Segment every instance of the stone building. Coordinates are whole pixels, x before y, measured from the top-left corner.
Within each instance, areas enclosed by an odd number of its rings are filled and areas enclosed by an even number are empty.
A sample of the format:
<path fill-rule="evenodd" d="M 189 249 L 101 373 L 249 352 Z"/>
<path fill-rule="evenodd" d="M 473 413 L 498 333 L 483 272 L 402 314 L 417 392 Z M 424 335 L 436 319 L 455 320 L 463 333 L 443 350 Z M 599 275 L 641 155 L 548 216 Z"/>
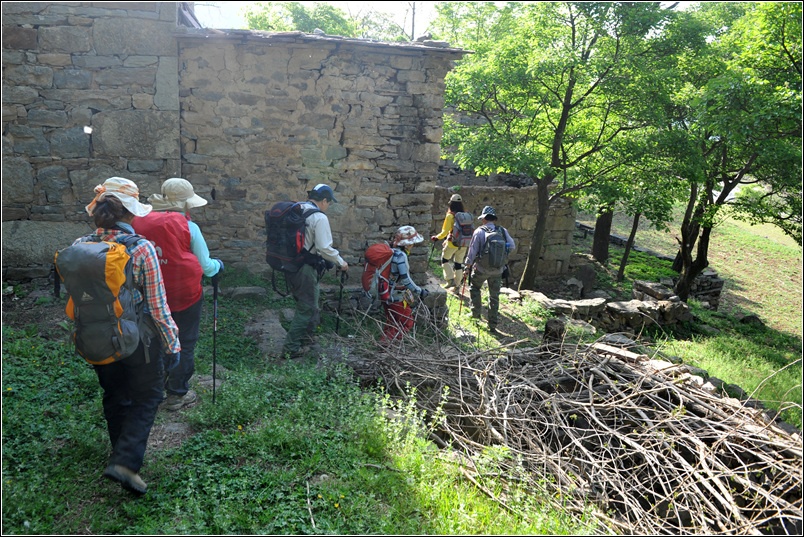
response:
<path fill-rule="evenodd" d="M 111 176 L 124 176 L 138 183 L 143 198 L 157 191 L 166 177 L 185 177 L 210 204 L 191 213 L 202 228 L 211 251 L 228 265 L 259 273 L 268 269 L 264 261 L 264 212 L 276 201 L 305 198 L 305 192 L 321 181 L 332 185 L 340 202 L 329 209 L 335 244 L 350 264 L 358 263 L 366 243 L 387 238 L 399 225 L 414 225 L 426 235 L 443 219 L 445 186 L 461 185 L 460 174 L 439 187 L 440 147 L 443 126 L 445 75 L 466 52 L 437 41 L 389 43 L 322 35 L 199 28 L 188 2 L 2 2 L 3 104 L 3 278 L 10 281 L 47 275 L 55 251 L 92 228 L 83 207 L 91 200 L 93 187 Z M 480 204 L 496 204 L 519 244 L 516 260 L 525 259 L 535 216 L 524 214 L 527 187 L 521 190 L 466 186 L 462 193 Z M 562 273 L 569 258 L 574 215 L 570 206 L 558 209 L 542 265 L 545 271 Z M 423 248 L 411 256 L 413 273 L 424 271 L 429 250 Z"/>

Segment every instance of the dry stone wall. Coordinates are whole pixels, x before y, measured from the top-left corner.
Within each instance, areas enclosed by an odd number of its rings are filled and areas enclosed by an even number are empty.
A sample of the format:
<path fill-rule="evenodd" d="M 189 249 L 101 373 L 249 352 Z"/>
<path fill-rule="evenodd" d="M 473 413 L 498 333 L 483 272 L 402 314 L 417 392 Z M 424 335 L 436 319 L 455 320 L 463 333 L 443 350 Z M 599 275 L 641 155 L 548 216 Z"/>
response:
<path fill-rule="evenodd" d="M 507 229 L 516 243 L 516 249 L 509 257 L 509 267 L 514 278 L 519 278 L 524 270 L 525 262 L 529 254 L 531 241 L 536 222 L 537 189 L 533 186 L 517 187 L 499 185 L 493 186 L 477 186 L 471 177 L 451 173 L 451 181 L 466 181 L 454 183 L 449 187 L 440 186 L 435 189 L 434 204 L 430 229 L 434 234 L 441 230 L 451 195 L 457 191 L 462 197 L 465 209 L 476 218 L 482 213 L 483 206 L 493 206 L 498 216 L 498 223 Z M 570 263 L 575 226 L 576 208 L 568 200 L 560 199 L 553 203 L 548 215 L 548 227 L 539 261 L 539 272 L 546 276 L 566 273 Z M 480 221 L 475 220 L 476 227 Z"/>
<path fill-rule="evenodd" d="M 47 275 L 54 251 L 92 228 L 83 207 L 92 199 L 94 186 L 111 176 L 120 175 L 137 181 L 142 193 L 153 193 L 166 177 L 181 175 L 179 95 L 178 90 L 178 52 L 173 34 L 177 24 L 177 3 L 153 2 L 2 2 L 3 47 L 3 81 L 2 110 L 3 132 L 3 276 L 9 280 Z M 25 243 L 35 244 L 35 248 L 19 247 Z"/>

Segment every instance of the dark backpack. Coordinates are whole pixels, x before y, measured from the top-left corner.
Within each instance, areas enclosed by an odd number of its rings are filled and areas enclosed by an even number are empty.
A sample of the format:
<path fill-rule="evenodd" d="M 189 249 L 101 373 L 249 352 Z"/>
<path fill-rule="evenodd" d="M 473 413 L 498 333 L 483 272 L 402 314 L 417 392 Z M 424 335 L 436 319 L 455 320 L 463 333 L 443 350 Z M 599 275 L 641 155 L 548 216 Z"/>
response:
<path fill-rule="evenodd" d="M 451 243 L 457 247 L 467 247 L 470 245 L 474 229 L 473 223 L 474 219 L 473 215 L 467 212 L 458 212 L 454 214 L 454 221 L 453 228 L 451 232 Z"/>
<path fill-rule="evenodd" d="M 132 260 L 128 249 L 144 238 L 138 235 L 125 234 L 118 237 L 119 242 L 109 241 L 99 241 L 97 235 L 82 236 L 81 241 L 56 252 L 54 262 L 57 273 L 70 296 L 64 312 L 75 322 L 72 337 L 77 353 L 92 365 L 104 365 L 118 361 L 131 355 L 142 340 L 147 347 L 155 333 L 155 327 L 149 315 L 143 313 L 145 301 L 134 304 L 135 285 L 133 275 Z"/>
<path fill-rule="evenodd" d="M 486 226 L 481 226 L 485 233 L 485 242 L 478 258 L 478 262 L 479 266 L 488 271 L 492 272 L 503 269 L 507 262 L 508 257 L 508 253 L 506 245 L 506 236 L 504 228 L 497 226 L 492 230 Z"/>
<path fill-rule="evenodd" d="M 370 245 L 365 252 L 365 263 L 363 272 L 361 278 L 361 282 L 363 289 L 366 294 L 372 301 L 371 307 L 374 307 L 381 302 L 387 302 L 390 298 L 391 291 L 390 274 L 393 250 L 386 242 Z"/>
<path fill-rule="evenodd" d="M 284 201 L 276 203 L 271 209 L 265 212 L 265 224 L 267 237 L 266 246 L 266 261 L 273 269 L 285 272 L 297 272 L 303 264 L 317 262 L 318 256 L 311 255 L 304 247 L 306 218 L 310 215 L 321 211 L 316 207 L 304 207 L 301 202 Z"/>

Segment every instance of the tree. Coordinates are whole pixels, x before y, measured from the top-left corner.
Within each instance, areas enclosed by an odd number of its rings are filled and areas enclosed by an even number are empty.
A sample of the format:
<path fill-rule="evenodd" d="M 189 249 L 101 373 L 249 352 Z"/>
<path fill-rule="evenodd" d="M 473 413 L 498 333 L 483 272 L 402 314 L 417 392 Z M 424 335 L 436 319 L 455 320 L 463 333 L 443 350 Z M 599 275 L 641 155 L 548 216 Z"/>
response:
<path fill-rule="evenodd" d="M 676 156 L 679 165 L 686 169 L 681 174 L 688 182 L 688 199 L 679 242 L 679 252 L 674 267 L 681 274 L 674 291 L 683 301 L 688 299 L 693 280 L 708 266 L 708 253 L 713 231 L 728 206 L 750 221 L 773 221 L 801 243 L 801 4 L 773 3 L 728 3 L 731 5 L 702 4 L 689 15 L 697 21 L 707 43 L 707 47 L 679 57 L 679 71 L 684 81 L 674 96 L 673 108 L 674 118 L 667 128 L 686 138 L 687 153 Z M 746 203 L 733 195 L 739 185 L 762 184 L 766 194 L 759 203 Z"/>
<path fill-rule="evenodd" d="M 459 166 L 483 174 L 498 172 L 525 174 L 533 178 L 537 191 L 537 207 L 522 209 L 535 211 L 537 218 L 519 288 L 534 288 L 550 205 L 559 197 L 574 195 L 596 183 L 609 180 L 623 162 L 613 147 L 618 137 L 629 131 L 643 128 L 648 124 L 642 114 L 649 110 L 650 84 L 633 85 L 633 76 L 650 77 L 650 61 L 657 51 L 653 41 L 672 12 L 661 8 L 658 2 L 620 3 L 594 2 L 538 3 L 516 6 L 511 4 L 495 19 L 486 13 L 486 21 L 496 21 L 505 32 L 486 33 L 487 39 L 478 42 L 477 54 L 467 56 L 447 78 L 446 103 L 455 107 L 463 119 L 445 118 L 444 146 L 448 154 Z M 483 18 L 471 21 L 473 29 L 482 28 Z"/>
<path fill-rule="evenodd" d="M 403 41 L 408 39 L 404 29 L 392 20 L 390 15 L 370 9 L 347 13 L 338 8 L 326 3 L 314 3 L 309 9 L 298 2 L 263 2 L 251 4 L 245 9 L 244 14 L 250 29 L 279 32 L 284 31 L 298 31 L 312 33 L 317 29 L 329 35 L 333 35 L 390 41 Z"/>

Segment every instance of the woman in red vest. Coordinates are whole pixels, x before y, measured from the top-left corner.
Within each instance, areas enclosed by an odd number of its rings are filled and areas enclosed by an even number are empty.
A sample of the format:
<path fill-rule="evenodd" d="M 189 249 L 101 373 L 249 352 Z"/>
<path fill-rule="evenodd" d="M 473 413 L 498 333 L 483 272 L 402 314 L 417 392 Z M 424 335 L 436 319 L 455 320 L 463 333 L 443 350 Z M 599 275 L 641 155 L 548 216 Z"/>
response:
<path fill-rule="evenodd" d="M 178 364 L 164 364 L 167 371 L 166 390 L 168 396 L 161 407 L 167 410 L 178 410 L 197 401 L 197 394 L 188 387 L 194 371 L 194 351 L 198 338 L 203 302 L 202 276 L 213 277 L 223 271 L 224 267 L 222 260 L 210 258 L 209 251 L 199 226 L 190 220 L 189 210 L 206 205 L 208 201 L 195 194 L 190 182 L 181 178 L 171 178 L 162 183 L 161 194 L 153 194 L 148 199 L 154 210 L 146 216 L 135 218 L 132 224 L 136 232 L 154 243 L 159 259 L 169 306 L 174 320 L 179 329 L 179 338 L 182 350 Z"/>

